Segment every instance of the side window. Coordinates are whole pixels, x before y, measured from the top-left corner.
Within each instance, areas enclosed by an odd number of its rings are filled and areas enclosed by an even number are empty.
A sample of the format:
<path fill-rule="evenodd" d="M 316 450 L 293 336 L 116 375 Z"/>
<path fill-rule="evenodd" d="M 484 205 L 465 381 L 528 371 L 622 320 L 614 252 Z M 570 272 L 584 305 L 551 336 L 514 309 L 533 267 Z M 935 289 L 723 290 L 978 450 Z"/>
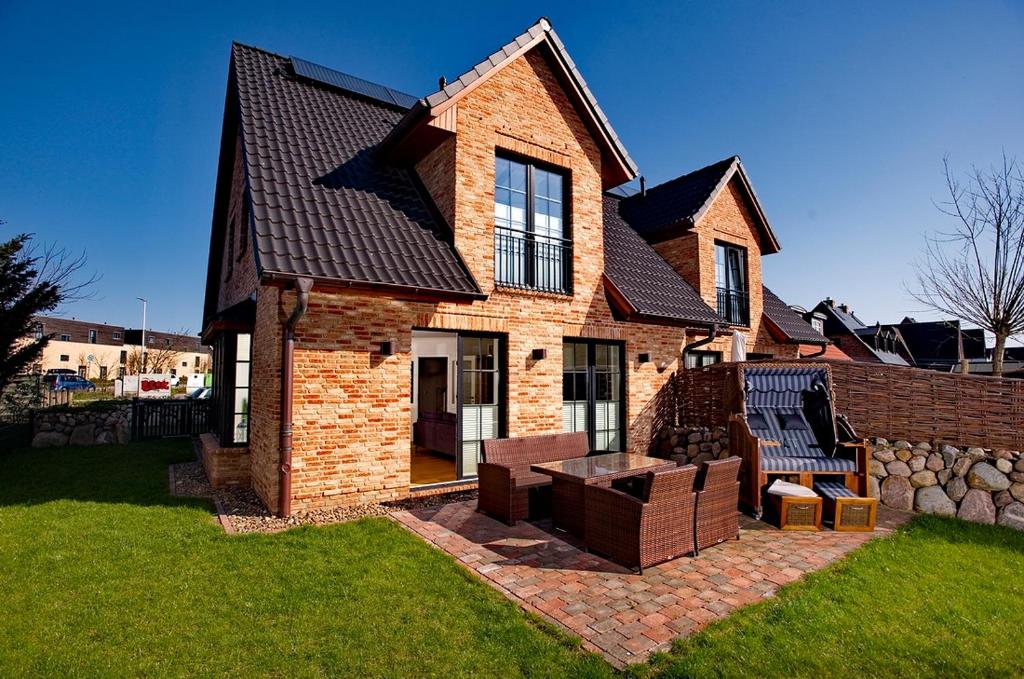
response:
<path fill-rule="evenodd" d="M 722 358 L 721 352 L 713 351 L 705 351 L 695 350 L 693 351 L 688 351 L 685 356 L 685 364 L 686 368 L 699 368 L 721 362 Z"/>

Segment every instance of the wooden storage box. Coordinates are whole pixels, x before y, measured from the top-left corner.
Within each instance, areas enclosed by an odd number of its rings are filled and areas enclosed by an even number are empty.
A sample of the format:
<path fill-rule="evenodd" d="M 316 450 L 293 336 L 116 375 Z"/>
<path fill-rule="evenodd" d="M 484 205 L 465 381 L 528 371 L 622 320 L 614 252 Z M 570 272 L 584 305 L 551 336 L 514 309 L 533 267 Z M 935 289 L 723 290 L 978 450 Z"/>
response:
<path fill-rule="evenodd" d="M 822 497 L 796 497 L 767 494 L 768 501 L 781 529 L 786 530 L 819 531 L 821 527 L 822 513 Z"/>

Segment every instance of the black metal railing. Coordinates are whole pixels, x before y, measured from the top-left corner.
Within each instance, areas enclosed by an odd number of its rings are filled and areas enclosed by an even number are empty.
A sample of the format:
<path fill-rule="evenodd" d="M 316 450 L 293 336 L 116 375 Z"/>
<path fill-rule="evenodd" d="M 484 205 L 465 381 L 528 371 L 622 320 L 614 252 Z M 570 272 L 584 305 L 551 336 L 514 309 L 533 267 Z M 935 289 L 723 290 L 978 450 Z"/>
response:
<path fill-rule="evenodd" d="M 728 289 L 718 287 L 717 292 L 717 310 L 719 315 L 731 324 L 747 326 L 749 322 L 749 294 L 745 291 Z"/>
<path fill-rule="evenodd" d="M 498 227 L 495 233 L 495 283 L 500 286 L 567 294 L 571 293 L 572 240 Z"/>

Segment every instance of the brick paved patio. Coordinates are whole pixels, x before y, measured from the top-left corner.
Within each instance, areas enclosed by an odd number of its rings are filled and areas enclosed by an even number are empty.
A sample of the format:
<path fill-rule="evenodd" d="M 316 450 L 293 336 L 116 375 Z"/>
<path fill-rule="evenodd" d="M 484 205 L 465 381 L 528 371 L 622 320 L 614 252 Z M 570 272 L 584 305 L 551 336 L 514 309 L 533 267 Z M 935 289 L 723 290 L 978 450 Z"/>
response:
<path fill-rule="evenodd" d="M 524 608 L 559 625 L 583 639 L 585 648 L 602 653 L 616 668 L 645 660 L 651 652 L 668 648 L 673 638 L 689 634 L 740 607 L 773 595 L 778 588 L 839 559 L 874 536 L 887 533 L 910 517 L 879 507 L 878 530 L 874 534 L 782 531 L 745 517 L 741 520 L 741 538 L 702 551 L 698 558 L 683 557 L 646 570 L 640 575 L 580 549 L 577 542 L 563 533 L 552 533 L 547 522 L 520 522 L 514 528 L 475 512 L 475 500 L 425 509 L 395 512 L 391 515 L 405 527 L 454 557 L 478 576 Z"/>

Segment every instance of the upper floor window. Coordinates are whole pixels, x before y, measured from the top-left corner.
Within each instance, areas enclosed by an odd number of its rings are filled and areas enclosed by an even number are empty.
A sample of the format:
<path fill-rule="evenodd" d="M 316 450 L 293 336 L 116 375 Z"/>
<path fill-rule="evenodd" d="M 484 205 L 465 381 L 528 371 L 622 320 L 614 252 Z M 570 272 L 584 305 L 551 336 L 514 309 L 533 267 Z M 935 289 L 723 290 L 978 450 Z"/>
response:
<path fill-rule="evenodd" d="M 497 285 L 567 294 L 571 292 L 572 243 L 566 228 L 567 181 L 562 173 L 502 156 L 496 156 L 495 202 L 495 281 Z"/>
<path fill-rule="evenodd" d="M 749 325 L 749 296 L 746 272 L 746 250 L 737 246 L 716 242 L 716 271 L 717 305 L 718 314 L 730 323 L 738 325 Z"/>
<path fill-rule="evenodd" d="M 34 336 L 36 340 L 44 338 L 44 325 L 41 323 L 35 325 L 34 332 Z"/>
<path fill-rule="evenodd" d="M 71 341 L 71 335 L 67 334 L 61 334 L 60 336 L 60 340 L 63 341 Z"/>
<path fill-rule="evenodd" d="M 121 340 L 122 338 L 122 333 L 116 331 L 112 333 L 112 339 L 115 340 Z"/>
<path fill-rule="evenodd" d="M 699 368 L 722 362 L 722 352 L 712 351 L 691 350 L 686 352 L 685 357 L 685 368 Z"/>
<path fill-rule="evenodd" d="M 811 324 L 812 328 L 820 334 L 824 335 L 824 321 L 820 318 L 815 317 L 811 319 Z"/>
<path fill-rule="evenodd" d="M 88 342 L 95 344 L 97 341 L 97 331 L 91 328 L 88 332 Z"/>

